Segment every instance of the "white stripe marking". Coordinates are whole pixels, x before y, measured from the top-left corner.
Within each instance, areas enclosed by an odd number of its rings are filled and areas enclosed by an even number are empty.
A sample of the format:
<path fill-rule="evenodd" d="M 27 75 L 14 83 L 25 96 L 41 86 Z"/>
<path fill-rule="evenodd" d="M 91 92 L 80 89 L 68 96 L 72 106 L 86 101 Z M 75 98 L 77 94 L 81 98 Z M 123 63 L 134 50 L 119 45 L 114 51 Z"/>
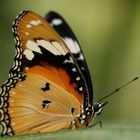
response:
<path fill-rule="evenodd" d="M 38 53 L 42 54 L 42 53 L 39 47 L 38 48 L 38 44 L 30 40 L 28 40 L 26 44 L 27 48 Z"/>
<path fill-rule="evenodd" d="M 50 52 L 55 55 L 60 55 L 60 54 L 56 49 L 49 41 L 43 40 L 37 40 L 38 45 L 42 46 L 44 48 Z"/>
<path fill-rule="evenodd" d="M 52 42 L 52 45 L 53 43 L 54 47 L 56 47 L 56 48 L 60 53 L 60 54 L 64 55 L 68 54 L 67 53 L 64 49 L 60 44 L 61 43 L 59 43 L 55 41 L 56 42 Z"/>
<path fill-rule="evenodd" d="M 62 63 L 66 64 L 64 63 L 72 63 L 71 60 L 67 60 L 67 59 Z"/>
<path fill-rule="evenodd" d="M 34 57 L 34 55 L 32 51 L 28 49 L 25 49 L 23 53 L 28 60 L 32 60 Z"/>
<path fill-rule="evenodd" d="M 61 43 L 55 42 L 49 43 L 51 42 L 41 39 L 43 40 L 37 40 L 38 45 L 42 46 L 44 48 L 50 52 L 55 55 L 66 55 L 67 53 L 60 44 Z"/>

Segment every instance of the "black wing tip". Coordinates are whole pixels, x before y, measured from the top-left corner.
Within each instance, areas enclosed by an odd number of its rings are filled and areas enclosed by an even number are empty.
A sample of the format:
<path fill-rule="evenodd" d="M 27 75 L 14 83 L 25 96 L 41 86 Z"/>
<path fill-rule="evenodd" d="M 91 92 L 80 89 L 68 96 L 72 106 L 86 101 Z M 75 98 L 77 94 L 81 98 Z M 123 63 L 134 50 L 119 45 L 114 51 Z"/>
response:
<path fill-rule="evenodd" d="M 47 15 L 60 16 L 57 12 L 53 11 L 49 11 L 47 14 Z"/>
<path fill-rule="evenodd" d="M 63 20 L 62 16 L 56 12 L 54 11 L 49 11 L 46 15 L 46 19 L 51 19 L 58 18 Z"/>

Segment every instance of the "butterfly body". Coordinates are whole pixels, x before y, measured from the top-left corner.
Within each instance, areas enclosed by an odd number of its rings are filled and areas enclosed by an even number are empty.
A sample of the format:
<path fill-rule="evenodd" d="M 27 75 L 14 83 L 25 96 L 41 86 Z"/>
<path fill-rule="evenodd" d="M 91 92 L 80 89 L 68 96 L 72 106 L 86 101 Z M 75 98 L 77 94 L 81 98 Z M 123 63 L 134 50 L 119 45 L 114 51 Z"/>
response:
<path fill-rule="evenodd" d="M 3 84 L 1 88 L 0 99 L 1 99 L 0 106 L 0 111 L 1 115 L 0 120 L 0 131 L 1 135 L 9 135 L 28 134 L 42 132 L 47 132 L 59 130 L 63 129 L 82 128 L 88 127 L 90 123 L 94 117 L 96 112 L 94 110 L 92 85 L 87 65 L 83 55 L 82 51 L 76 38 L 69 27 L 61 17 L 57 14 L 52 12 L 48 15 L 47 20 L 34 13 L 30 11 L 24 11 L 18 15 L 13 24 L 13 33 L 16 43 L 16 54 L 13 68 L 9 71 L 9 78 L 6 83 Z M 96 111 L 100 110 L 96 105 Z"/>

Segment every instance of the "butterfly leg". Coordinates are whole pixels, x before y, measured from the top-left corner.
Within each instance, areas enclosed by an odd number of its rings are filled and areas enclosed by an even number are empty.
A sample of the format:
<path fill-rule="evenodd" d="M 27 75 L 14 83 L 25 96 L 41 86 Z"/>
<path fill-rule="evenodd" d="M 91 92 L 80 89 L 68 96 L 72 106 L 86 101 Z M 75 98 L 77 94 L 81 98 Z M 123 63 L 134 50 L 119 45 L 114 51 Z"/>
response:
<path fill-rule="evenodd" d="M 97 125 L 101 126 L 99 127 L 102 128 L 102 122 L 100 121 L 98 121 L 93 124 L 89 126 L 89 128 L 93 127 Z"/>

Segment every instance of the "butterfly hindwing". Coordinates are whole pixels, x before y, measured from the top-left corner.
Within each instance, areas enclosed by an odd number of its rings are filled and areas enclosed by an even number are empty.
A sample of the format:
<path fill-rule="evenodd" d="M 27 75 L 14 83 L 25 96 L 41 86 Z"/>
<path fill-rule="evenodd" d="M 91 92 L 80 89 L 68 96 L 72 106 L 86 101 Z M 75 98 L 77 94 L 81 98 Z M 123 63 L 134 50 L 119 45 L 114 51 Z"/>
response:
<path fill-rule="evenodd" d="M 11 118 L 11 125 L 13 130 L 15 134 L 21 134 L 43 132 L 48 132 L 53 130 L 53 131 L 61 129 L 63 129 L 67 126 L 69 126 L 69 121 L 70 123 L 73 119 L 71 114 L 75 115 L 80 113 L 80 108 L 79 110 L 80 105 L 77 99 L 72 96 L 71 94 L 67 97 L 68 92 L 67 92 L 61 87 L 51 81 L 50 81 L 44 77 L 37 74 L 32 73 L 28 73 L 27 75 L 26 73 L 26 80 L 18 82 L 15 87 L 10 90 L 9 101 L 9 114 Z M 74 108 L 74 112 L 70 111 Z M 56 121 L 58 124 L 57 128 L 56 126 Z M 27 121 L 22 121 L 25 120 Z M 61 123 L 64 122 L 66 123 Z"/>
<path fill-rule="evenodd" d="M 91 78 L 87 64 L 83 53 L 78 40 L 70 27 L 64 19 L 57 13 L 53 11 L 49 12 L 46 16 L 46 19 L 50 24 L 57 32 L 61 36 L 63 40 L 66 44 L 68 48 L 69 48 L 75 59 L 83 74 L 86 80 L 87 85 L 89 90 L 90 98 L 90 102 L 92 105 L 93 99 L 93 90 Z"/>

